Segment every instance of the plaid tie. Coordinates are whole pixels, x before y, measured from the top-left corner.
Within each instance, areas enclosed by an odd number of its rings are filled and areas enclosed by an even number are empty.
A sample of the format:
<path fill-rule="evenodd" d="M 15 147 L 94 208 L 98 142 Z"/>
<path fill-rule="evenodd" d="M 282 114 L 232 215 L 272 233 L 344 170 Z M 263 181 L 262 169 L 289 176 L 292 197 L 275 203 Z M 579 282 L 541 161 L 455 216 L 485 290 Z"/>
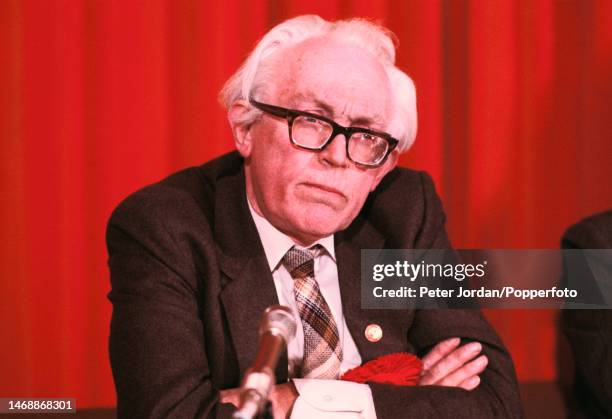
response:
<path fill-rule="evenodd" d="M 314 258 L 320 249 L 318 245 L 311 249 L 303 250 L 292 247 L 284 256 L 282 262 L 294 280 L 294 294 L 304 331 L 304 355 L 301 372 L 301 377 L 310 378 L 337 379 L 343 355 L 337 327 L 330 309 L 324 298 L 314 277 Z"/>

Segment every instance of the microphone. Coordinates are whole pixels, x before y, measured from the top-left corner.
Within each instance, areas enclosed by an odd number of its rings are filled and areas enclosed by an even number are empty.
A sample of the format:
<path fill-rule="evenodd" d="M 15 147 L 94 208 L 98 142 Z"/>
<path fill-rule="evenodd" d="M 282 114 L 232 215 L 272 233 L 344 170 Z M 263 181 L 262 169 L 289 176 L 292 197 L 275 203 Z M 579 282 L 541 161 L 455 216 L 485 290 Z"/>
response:
<path fill-rule="evenodd" d="M 274 305 L 267 308 L 262 315 L 259 328 L 259 346 L 255 359 L 244 375 L 240 389 L 240 402 L 238 410 L 233 415 L 233 419 L 250 419 L 263 412 L 269 397 L 270 392 L 275 382 L 275 376 L 274 371 L 279 357 L 287 344 L 295 336 L 296 325 L 293 314 L 289 308 L 281 305 Z"/>

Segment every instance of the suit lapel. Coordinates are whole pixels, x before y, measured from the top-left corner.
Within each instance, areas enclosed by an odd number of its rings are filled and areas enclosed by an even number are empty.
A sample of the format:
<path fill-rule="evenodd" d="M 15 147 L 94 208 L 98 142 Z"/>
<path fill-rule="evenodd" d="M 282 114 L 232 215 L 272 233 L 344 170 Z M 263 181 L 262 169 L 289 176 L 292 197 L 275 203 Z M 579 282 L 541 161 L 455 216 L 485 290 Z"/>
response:
<path fill-rule="evenodd" d="M 258 331 L 261 315 L 268 306 L 279 303 L 273 280 L 258 233 L 249 211 L 246 196 L 243 169 L 232 175 L 219 179 L 215 196 L 215 235 L 221 270 L 224 276 L 223 281 L 227 283 L 222 290 L 220 297 L 229 326 L 230 337 L 234 345 L 241 376 L 255 358 L 259 340 Z M 287 355 L 286 350 L 279 360 L 276 372 L 277 382 L 281 383 L 287 381 Z"/>
<path fill-rule="evenodd" d="M 385 239 L 363 219 L 359 218 L 353 222 L 349 229 L 336 235 L 337 243 L 336 248 L 339 283 L 341 292 L 342 308 L 345 319 L 350 332 L 364 361 L 368 358 L 373 346 L 365 337 L 364 330 L 371 320 L 369 314 L 361 308 L 361 279 L 360 275 L 361 265 L 361 248 L 381 248 Z"/>
<path fill-rule="evenodd" d="M 361 308 L 361 249 L 383 249 L 385 242 L 384 236 L 370 224 L 362 218 L 358 217 L 348 229 L 336 235 L 336 252 L 343 313 L 349 330 L 364 362 L 380 356 L 394 352 L 411 350 L 406 335 L 407 327 L 411 320 L 413 313 L 399 310 L 378 310 Z M 365 338 L 365 328 L 372 323 L 381 327 L 384 335 L 379 342 L 371 342 Z"/>

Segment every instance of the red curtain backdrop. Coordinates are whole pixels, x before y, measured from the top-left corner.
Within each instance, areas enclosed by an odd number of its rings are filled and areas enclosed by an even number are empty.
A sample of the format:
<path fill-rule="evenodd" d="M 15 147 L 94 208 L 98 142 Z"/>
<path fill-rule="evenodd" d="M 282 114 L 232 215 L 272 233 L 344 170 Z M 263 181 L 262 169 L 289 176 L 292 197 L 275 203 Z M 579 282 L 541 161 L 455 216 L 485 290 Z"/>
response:
<path fill-rule="evenodd" d="M 5 0 L 0 3 L 0 227 L 0 396 L 77 397 L 79 407 L 115 405 L 115 397 L 106 349 L 111 308 L 106 298 L 109 286 L 104 239 L 105 224 L 113 208 L 129 193 L 186 166 L 197 165 L 234 148 L 224 112 L 215 100 L 218 90 L 268 28 L 291 16 L 312 12 L 331 19 L 362 15 L 382 22 L 397 34 L 400 44 L 398 64 L 413 77 L 417 86 L 420 128 L 415 147 L 401 159 L 401 165 L 426 170 L 433 176 L 445 203 L 451 236 L 456 247 L 556 248 L 564 228 L 587 214 L 612 207 L 612 1 L 437 1 L 329 0 L 307 1 L 273 0 L 209 2 L 199 1 L 27 1 Z M 556 377 L 555 311 L 499 311 L 487 313 L 511 350 L 521 380 L 550 380 Z"/>

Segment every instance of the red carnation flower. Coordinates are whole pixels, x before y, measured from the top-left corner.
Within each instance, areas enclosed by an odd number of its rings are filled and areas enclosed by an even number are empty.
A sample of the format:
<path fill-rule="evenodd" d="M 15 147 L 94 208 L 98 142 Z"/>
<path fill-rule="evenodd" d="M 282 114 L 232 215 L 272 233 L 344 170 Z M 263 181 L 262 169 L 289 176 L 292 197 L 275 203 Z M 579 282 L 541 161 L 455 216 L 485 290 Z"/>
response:
<path fill-rule="evenodd" d="M 341 378 L 342 380 L 351 381 L 359 383 L 373 382 L 403 386 L 412 386 L 417 384 L 420 378 L 422 367 L 422 362 L 419 358 L 412 354 L 406 353 L 393 353 L 370 361 L 358 367 L 352 369 L 345 372 Z"/>

